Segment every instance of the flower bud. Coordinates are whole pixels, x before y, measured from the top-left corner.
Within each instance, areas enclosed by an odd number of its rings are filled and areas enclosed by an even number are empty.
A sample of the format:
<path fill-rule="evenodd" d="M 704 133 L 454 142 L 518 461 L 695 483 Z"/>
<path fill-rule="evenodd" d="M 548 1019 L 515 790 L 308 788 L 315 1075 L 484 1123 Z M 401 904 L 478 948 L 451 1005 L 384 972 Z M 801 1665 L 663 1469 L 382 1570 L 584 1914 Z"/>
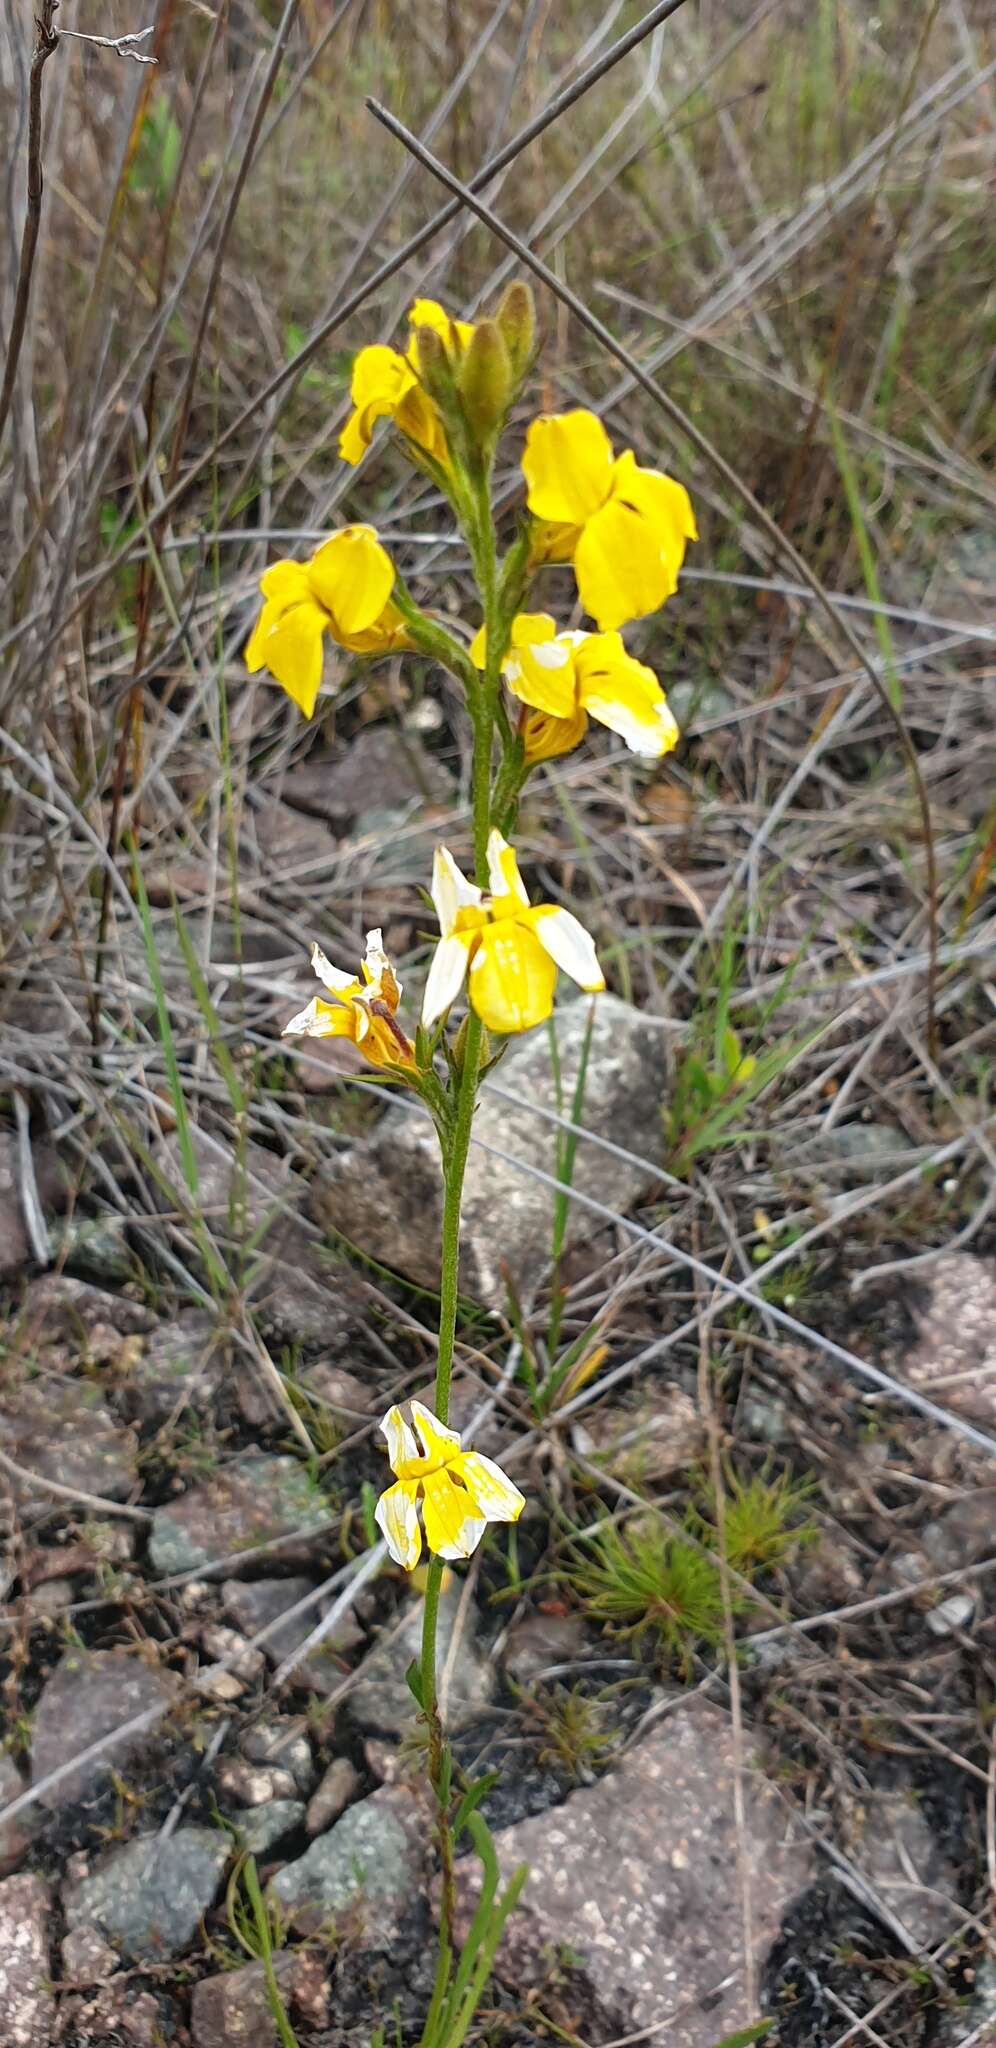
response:
<path fill-rule="evenodd" d="M 475 326 L 458 374 L 458 385 L 464 413 L 470 427 L 479 438 L 490 436 L 501 424 L 507 412 L 513 391 L 513 378 L 507 347 L 496 321 L 486 320 Z"/>
<path fill-rule="evenodd" d="M 516 280 L 509 285 L 497 309 L 495 320 L 506 346 L 514 382 L 518 387 L 529 368 L 534 354 L 536 321 L 534 300 L 530 286 L 524 280 Z"/>
<path fill-rule="evenodd" d="M 442 336 L 430 325 L 420 325 L 415 330 L 416 348 L 419 380 L 424 390 L 442 410 L 451 410 L 454 402 L 454 379 L 449 355 Z"/>

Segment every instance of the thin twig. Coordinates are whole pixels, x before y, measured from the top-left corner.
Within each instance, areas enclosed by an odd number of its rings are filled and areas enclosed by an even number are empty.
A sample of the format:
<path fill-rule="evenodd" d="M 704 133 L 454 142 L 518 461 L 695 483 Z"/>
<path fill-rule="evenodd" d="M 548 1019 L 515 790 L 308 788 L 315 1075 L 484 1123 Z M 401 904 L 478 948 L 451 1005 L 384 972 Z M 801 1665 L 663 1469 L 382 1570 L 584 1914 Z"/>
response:
<path fill-rule="evenodd" d="M 68 37 L 115 51 L 119 55 L 145 65 L 155 65 L 159 61 L 156 57 L 140 53 L 134 46 L 154 33 L 154 23 L 140 31 L 127 34 L 117 38 L 65 29 L 59 31 L 59 37 Z"/>
<path fill-rule="evenodd" d="M 17 367 L 25 332 L 32 277 L 39 233 L 43 190 L 42 146 L 42 74 L 45 64 L 57 46 L 59 38 L 54 26 L 54 16 L 59 0 L 42 0 L 41 12 L 36 19 L 36 34 L 29 79 L 29 114 L 27 164 L 27 200 L 11 329 L 0 400 L 0 446 L 10 410 Z"/>

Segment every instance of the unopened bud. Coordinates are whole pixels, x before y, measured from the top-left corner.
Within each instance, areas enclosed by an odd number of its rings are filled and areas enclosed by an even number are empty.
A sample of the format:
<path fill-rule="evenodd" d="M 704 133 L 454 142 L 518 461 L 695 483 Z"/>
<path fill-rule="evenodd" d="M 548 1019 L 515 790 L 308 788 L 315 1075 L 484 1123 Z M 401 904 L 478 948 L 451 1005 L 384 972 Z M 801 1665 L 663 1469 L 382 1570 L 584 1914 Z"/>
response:
<path fill-rule="evenodd" d="M 442 337 L 435 329 L 427 325 L 420 325 L 414 329 L 415 336 L 419 379 L 426 393 L 443 409 L 452 407 L 454 395 L 454 379 L 449 357 Z"/>
<path fill-rule="evenodd" d="M 471 429 L 479 436 L 488 436 L 498 428 L 506 415 L 513 391 L 513 378 L 507 347 L 496 321 L 486 320 L 475 326 L 459 370 L 458 383 L 463 410 Z"/>
<path fill-rule="evenodd" d="M 521 279 L 510 284 L 504 294 L 496 312 L 495 319 L 505 343 L 514 380 L 518 386 L 531 365 L 535 347 L 536 320 L 534 299 L 530 286 Z"/>

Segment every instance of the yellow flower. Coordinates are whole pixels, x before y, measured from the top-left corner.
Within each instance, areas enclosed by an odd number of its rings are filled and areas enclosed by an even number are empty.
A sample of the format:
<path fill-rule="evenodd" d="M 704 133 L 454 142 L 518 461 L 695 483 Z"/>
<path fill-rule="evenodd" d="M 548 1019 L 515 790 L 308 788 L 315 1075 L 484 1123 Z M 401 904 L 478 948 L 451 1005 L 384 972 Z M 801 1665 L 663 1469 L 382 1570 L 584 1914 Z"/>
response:
<path fill-rule="evenodd" d="M 530 906 L 513 850 L 495 829 L 488 840 L 489 894 L 466 879 L 445 847 L 436 848 L 431 892 L 442 931 L 425 988 L 422 1017 L 427 1028 L 435 1024 L 455 1000 L 469 973 L 470 1004 L 489 1030 L 505 1034 L 530 1029 L 550 1016 L 558 966 L 589 993 L 606 987 L 591 938 L 573 914 L 551 905 Z"/>
<path fill-rule="evenodd" d="M 512 623 L 510 648 L 501 669 L 509 690 L 543 722 L 524 720 L 520 727 L 529 761 L 565 752 L 584 736 L 589 715 L 622 737 L 632 751 L 657 759 L 675 747 L 680 733 L 654 671 L 629 655 L 617 631 L 594 634 L 572 631 L 558 632 L 549 614 L 518 614 Z M 485 636 L 482 628 L 471 644 L 470 655 L 479 668 L 485 664 Z"/>
<path fill-rule="evenodd" d="M 522 464 L 527 486 L 527 503 L 540 527 L 534 538 L 533 561 L 573 559 L 581 602 L 604 631 L 655 610 L 674 593 L 687 541 L 698 537 L 691 503 L 685 488 L 665 474 L 639 467 L 631 450 L 616 457 L 602 422 L 592 412 L 581 409 L 569 413 L 538 418 L 529 427 Z"/>
<path fill-rule="evenodd" d="M 460 1435 L 441 1424 L 417 1399 L 409 1403 L 420 1445 L 398 1406 L 392 1406 L 379 1426 L 387 1440 L 389 1460 L 397 1482 L 381 1495 L 374 1514 L 394 1561 L 410 1572 L 418 1565 L 423 1547 L 417 1506 L 420 1499 L 427 1548 L 448 1561 L 470 1557 L 489 1523 L 517 1521 L 524 1505 L 524 1497 L 494 1462 L 476 1452 L 461 1450 Z"/>
<path fill-rule="evenodd" d="M 360 349 L 352 365 L 351 396 L 354 409 L 340 436 L 339 455 L 354 467 L 369 448 L 376 420 L 389 416 L 408 441 L 434 461 L 445 465 L 448 459 L 447 437 L 436 406 L 420 384 L 418 370 L 418 328 L 428 327 L 438 334 L 452 363 L 457 364 L 474 330 L 470 324 L 451 319 L 435 301 L 418 299 L 408 315 L 412 335 L 406 355 L 382 344 Z"/>
<path fill-rule="evenodd" d="M 384 1067 L 414 1067 L 414 1048 L 394 1018 L 403 990 L 383 949 L 381 931 L 377 928 L 367 934 L 365 958 L 361 964 L 361 980 L 333 967 L 316 943 L 312 948 L 311 961 L 314 971 L 332 997 L 332 1002 L 317 996 L 285 1025 L 282 1036 L 344 1037 L 352 1041 L 372 1065 Z"/>
<path fill-rule="evenodd" d="M 371 526 L 355 525 L 340 529 L 320 546 L 307 564 L 283 559 L 266 568 L 260 580 L 265 603 L 243 656 L 251 674 L 267 668 L 308 718 L 313 714 L 322 675 L 322 637 L 326 629 L 341 646 L 356 653 L 378 654 L 409 644 L 401 615 L 391 600 L 395 567 Z"/>

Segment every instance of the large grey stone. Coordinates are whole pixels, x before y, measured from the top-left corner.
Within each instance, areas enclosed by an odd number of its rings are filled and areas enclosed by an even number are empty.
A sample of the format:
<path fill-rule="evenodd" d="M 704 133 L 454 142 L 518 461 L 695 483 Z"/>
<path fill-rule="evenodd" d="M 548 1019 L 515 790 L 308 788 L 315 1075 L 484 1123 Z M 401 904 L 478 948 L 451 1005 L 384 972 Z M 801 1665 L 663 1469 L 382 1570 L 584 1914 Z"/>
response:
<path fill-rule="evenodd" d="M 283 777 L 282 793 L 285 801 L 328 822 L 336 832 L 351 830 L 358 836 L 378 822 L 423 808 L 427 803 L 444 804 L 452 794 L 452 778 L 443 764 L 428 754 L 414 735 L 406 734 L 393 725 L 371 725 L 361 729 L 348 745 L 329 756 L 313 755 Z"/>
<path fill-rule="evenodd" d="M 185 1406 L 203 1409 L 210 1401 L 222 1377 L 224 1352 L 218 1342 L 218 1318 L 200 1309 L 192 1309 L 170 1322 L 164 1323 L 148 1335 L 122 1384 L 121 1397 L 130 1412 L 146 1423 L 159 1425 Z"/>
<path fill-rule="evenodd" d="M 394 1921 L 410 1905 L 419 1879 L 419 1838 L 430 1839 L 425 1829 L 415 1826 L 410 1797 L 399 1798 L 395 1788 L 383 1788 L 349 1808 L 331 1830 L 314 1841 L 303 1857 L 287 1865 L 271 1880 L 269 1891 L 292 1922 L 302 1932 L 312 1932 L 355 1907 L 377 1933 L 379 1945 L 387 1945 L 385 1937 Z"/>
<path fill-rule="evenodd" d="M 685 1702 L 597 1784 L 574 1792 L 563 1806 L 517 1824 L 495 1838 L 504 1880 L 524 1861 L 531 1874 L 497 1956 L 496 1973 L 520 1992 L 547 1980 L 550 1957 L 570 1953 L 575 2005 L 584 2008 L 586 2039 L 665 2027 L 666 2048 L 713 2048 L 718 2039 L 755 2021 L 744 1994 L 744 1936 L 735 1811 L 736 1752 L 727 1716 L 700 1701 Z M 749 1746 L 742 1847 L 750 1890 L 752 1941 L 757 1962 L 765 1957 L 791 1898 L 810 1881 L 815 1857 L 772 1784 L 750 1763 Z M 480 1883 L 480 1865 L 469 1858 L 458 1866 L 459 1923 L 465 1929 Z"/>
<path fill-rule="evenodd" d="M 996 1429 L 996 1263 L 966 1252 L 945 1252 L 921 1271 L 911 1302 L 919 1328 L 915 1342 L 883 1360 L 888 1369 L 944 1406 Z"/>
<path fill-rule="evenodd" d="M 225 1611 L 245 1635 L 254 1636 L 281 1616 L 314 1589 L 317 1582 L 302 1575 L 283 1579 L 263 1579 L 244 1582 L 228 1580 L 221 1589 Z M 363 1634 L 351 1613 L 295 1669 L 290 1677 L 297 1687 L 326 1696 L 340 1688 L 344 1675 L 343 1654 L 365 1640 Z M 331 1594 L 295 1618 L 278 1624 L 261 1646 L 266 1657 L 275 1666 L 286 1662 L 300 1648 L 331 1604 Z"/>
<path fill-rule="evenodd" d="M 453 1578 L 441 1593 L 438 1617 L 438 1667 L 441 1673 L 440 1706 L 447 1729 L 456 1733 L 478 1718 L 492 1696 L 496 1682 L 496 1667 L 477 1645 L 476 1612 L 472 1604 L 460 1611 L 465 1582 Z M 422 1600 L 413 1598 L 406 1621 L 367 1657 L 352 1685 L 348 1702 L 354 1721 L 364 1730 L 399 1737 L 409 1726 L 417 1709 L 405 1677 L 411 1661 L 420 1654 L 422 1625 Z"/>
<path fill-rule="evenodd" d="M 203 1484 L 155 1511 L 148 1552 L 156 1570 L 168 1575 L 201 1568 L 211 1562 L 300 1532 L 303 1537 L 323 1529 L 332 1520 L 328 1501 L 299 1461 L 294 1456 L 248 1452 L 221 1469 Z"/>
<path fill-rule="evenodd" d="M 262 1858 L 284 1837 L 300 1827 L 304 1821 L 306 1809 L 303 1802 L 291 1799 L 278 1799 L 256 1808 L 241 1812 L 235 1819 L 241 1846 L 255 1857 Z"/>
<path fill-rule="evenodd" d="M 161 1960 L 183 1952 L 194 1941 L 200 1920 L 214 1901 L 232 1847 L 227 1834 L 200 1827 L 181 1828 L 162 1842 L 154 1835 L 136 1838 L 107 1857 L 96 1871 L 66 1889 L 63 1900 L 69 1930 L 88 1925 L 97 1926 L 127 1961 Z"/>
<path fill-rule="evenodd" d="M 0 2036 L 5 2048 L 51 2048 L 56 2018 L 55 2000 L 47 1984 L 50 1971 L 48 1926 L 51 1902 L 48 1887 L 40 1877 L 24 1874 L 13 1876 L 0 1883 Z"/>
<path fill-rule="evenodd" d="M 669 1381 L 628 1404 L 595 1403 L 579 1414 L 570 1434 L 574 1449 L 603 1468 L 610 1476 L 637 1490 L 686 1470 L 700 1459 L 705 1445 L 705 1426 L 696 1402 L 683 1388 Z"/>
<path fill-rule="evenodd" d="M 194 1988 L 191 2006 L 191 2031 L 194 2048 L 277 2048 L 278 2033 L 268 2000 L 262 1963 L 256 1962 L 203 1980 Z M 279 1951 L 272 1959 L 280 1994 L 293 2019 L 323 2024 L 327 2018 L 325 1959 L 311 1948 Z"/>
<path fill-rule="evenodd" d="M 27 1471 L 61 1485 L 112 1500 L 124 1500 L 134 1491 L 137 1475 L 137 1447 L 133 1432 L 116 1425 L 98 1388 L 88 1380 L 49 1373 L 42 1378 L 26 1380 L 14 1392 L 0 1396 L 4 1441 L 10 1455 Z M 18 1480 L 13 1482 L 19 1498 L 34 1512 L 53 1501 L 42 1487 Z"/>
<path fill-rule="evenodd" d="M 101 1651 L 71 1650 L 65 1653 L 38 1700 L 32 1727 L 32 1780 L 37 1784 L 52 1771 L 108 1733 L 142 1713 L 167 1714 L 180 1685 L 179 1677 L 120 1650 Z M 147 1746 L 152 1729 L 121 1739 L 101 1756 L 78 1767 L 41 1796 L 41 1803 L 52 1810 L 81 1799 L 105 1783 L 111 1770 L 121 1771 Z"/>
<path fill-rule="evenodd" d="M 964 1918 L 958 1898 L 958 1874 L 945 1855 L 933 1833 L 923 1807 L 911 1792 L 901 1789 L 871 1791 L 847 1815 L 846 1846 L 853 1862 L 919 1949 L 931 1948 L 953 1934 Z"/>
<path fill-rule="evenodd" d="M 528 1295 L 541 1279 L 550 1257 L 556 1192 L 530 1169 L 556 1174 L 558 1126 L 536 1111 L 556 1112 L 571 1104 L 590 1014 L 588 1001 L 576 1000 L 557 1011 L 555 1022 L 560 1074 L 560 1100 L 546 1025 L 511 1043 L 490 1084 L 485 1083 L 474 1124 L 464 1196 L 461 1281 L 470 1296 L 494 1306 L 507 1299 L 506 1264 L 522 1293 Z M 332 1165 L 313 1197 L 316 1214 L 368 1253 L 425 1285 L 438 1282 L 441 1211 L 441 1180 L 435 1131 L 426 1118 L 401 1107 L 388 1113 L 369 1140 Z M 581 1120 L 584 1128 L 635 1155 L 636 1164 L 582 1138 L 578 1142 L 572 1179 L 575 1189 L 625 1214 L 653 1184 L 664 1146 L 659 1109 L 665 1081 L 662 1037 L 654 1022 L 607 993 L 596 998 Z M 602 1218 L 579 1203 L 569 1203 L 567 1243 L 582 1241 L 603 1226 Z"/>

